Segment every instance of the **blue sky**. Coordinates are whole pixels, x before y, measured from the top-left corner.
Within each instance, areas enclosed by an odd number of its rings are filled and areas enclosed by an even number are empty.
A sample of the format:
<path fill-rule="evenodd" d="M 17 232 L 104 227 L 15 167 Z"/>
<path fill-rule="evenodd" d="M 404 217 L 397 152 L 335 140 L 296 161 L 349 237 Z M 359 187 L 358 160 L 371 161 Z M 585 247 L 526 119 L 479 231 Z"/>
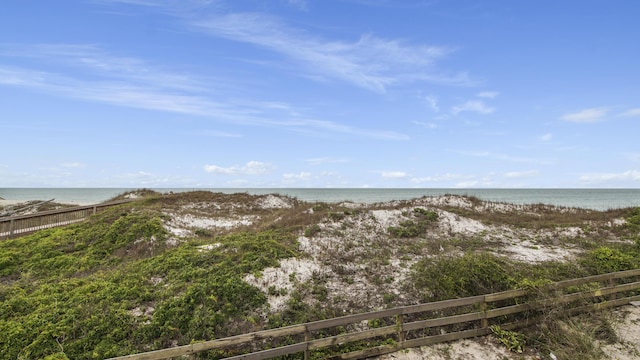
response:
<path fill-rule="evenodd" d="M 640 187 L 640 1 L 627 1 L 303 0 L 80 0 L 40 1 L 4 0 L 0 14 L 0 153 L 0 187 L 386 187 L 455 188 Z"/>

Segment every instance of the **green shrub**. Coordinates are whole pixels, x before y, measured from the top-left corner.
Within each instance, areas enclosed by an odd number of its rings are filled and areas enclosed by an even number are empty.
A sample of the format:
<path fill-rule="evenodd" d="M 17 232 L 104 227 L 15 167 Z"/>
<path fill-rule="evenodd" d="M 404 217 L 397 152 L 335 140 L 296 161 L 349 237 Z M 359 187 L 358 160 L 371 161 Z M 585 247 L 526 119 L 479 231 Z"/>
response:
<path fill-rule="evenodd" d="M 312 237 L 321 231 L 321 229 L 319 225 L 317 224 L 315 224 L 305 229 L 304 234 L 305 237 Z"/>
<path fill-rule="evenodd" d="M 628 224 L 629 225 L 636 229 L 640 228 L 640 208 L 635 208 L 631 213 L 629 217 L 626 219 Z"/>
<path fill-rule="evenodd" d="M 433 211 L 429 211 L 422 208 L 414 208 L 413 213 L 415 220 L 407 220 L 400 223 L 399 226 L 392 226 L 387 229 L 391 235 L 400 238 L 407 238 L 418 237 L 426 232 L 438 218 L 438 214 Z M 408 212 L 405 216 L 409 216 Z"/>
<path fill-rule="evenodd" d="M 499 325 L 491 325 L 490 329 L 493 334 L 502 344 L 506 346 L 508 350 L 514 352 L 519 353 L 523 353 L 524 349 L 526 343 L 524 334 L 512 331 L 502 329 Z"/>
<path fill-rule="evenodd" d="M 266 304 L 266 297 L 261 291 L 242 280 L 245 274 L 261 272 L 265 267 L 276 266 L 280 259 L 296 255 L 297 241 L 292 233 L 273 231 L 254 233 L 236 233 L 216 238 L 220 246 L 207 251 L 200 248 L 207 241 L 194 239 L 177 247 L 165 246 L 166 231 L 162 225 L 161 214 L 151 209 L 133 210 L 132 206 L 105 211 L 80 224 L 37 232 L 32 235 L 0 242 L 0 354 L 7 359 L 83 359 L 106 358 L 215 338 L 256 330 L 257 322 L 250 317 Z"/>
<path fill-rule="evenodd" d="M 333 221 L 339 221 L 343 220 L 346 216 L 347 215 L 343 212 L 335 212 L 329 211 L 328 214 L 329 219 Z"/>
<path fill-rule="evenodd" d="M 581 265 L 587 269 L 591 274 L 600 274 L 633 269 L 638 266 L 638 260 L 633 255 L 620 251 L 620 250 L 604 246 L 593 250 L 591 250 L 581 262 Z"/>
<path fill-rule="evenodd" d="M 511 271 L 506 261 L 494 255 L 487 253 L 467 253 L 460 257 L 425 258 L 414 265 L 411 277 L 414 287 L 421 293 L 424 301 L 433 301 L 472 296 L 502 291 L 513 288 L 516 282 L 510 275 Z"/>

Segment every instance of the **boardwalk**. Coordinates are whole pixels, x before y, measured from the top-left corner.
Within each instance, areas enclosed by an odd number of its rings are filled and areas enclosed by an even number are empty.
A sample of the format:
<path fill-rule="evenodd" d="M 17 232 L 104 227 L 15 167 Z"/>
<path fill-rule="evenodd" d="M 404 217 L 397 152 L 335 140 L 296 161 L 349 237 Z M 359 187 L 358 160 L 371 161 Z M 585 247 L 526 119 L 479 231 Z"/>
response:
<path fill-rule="evenodd" d="M 131 199 L 123 200 L 84 206 L 79 206 L 70 208 L 46 211 L 27 215 L 23 215 L 0 218 L 0 240 L 12 238 L 25 235 L 39 230 L 72 224 L 83 220 L 87 218 L 91 215 L 104 210 L 109 207 L 115 206 L 132 201 Z"/>

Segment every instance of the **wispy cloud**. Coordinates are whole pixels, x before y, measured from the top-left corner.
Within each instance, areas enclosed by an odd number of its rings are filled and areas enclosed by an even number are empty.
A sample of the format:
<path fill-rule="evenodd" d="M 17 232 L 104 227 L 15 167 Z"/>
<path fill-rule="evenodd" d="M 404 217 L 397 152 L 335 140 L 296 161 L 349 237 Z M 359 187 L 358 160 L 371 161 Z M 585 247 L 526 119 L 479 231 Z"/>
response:
<path fill-rule="evenodd" d="M 438 1 L 428 0 L 370 0 L 341 0 L 343 1 L 365 6 L 386 7 L 394 7 L 411 8 L 430 7 Z"/>
<path fill-rule="evenodd" d="M 553 134 L 549 133 L 547 133 L 539 137 L 539 140 L 544 142 L 548 142 L 549 141 L 553 138 Z"/>
<path fill-rule="evenodd" d="M 493 91 L 485 91 L 477 94 L 478 97 L 484 98 L 488 98 L 492 99 L 497 97 L 499 94 L 499 92 Z"/>
<path fill-rule="evenodd" d="M 64 163 L 60 164 L 61 167 L 68 168 L 85 168 L 86 166 L 86 164 L 79 162 L 67 162 L 69 163 Z"/>
<path fill-rule="evenodd" d="M 416 121 L 411 122 L 416 125 L 418 125 L 424 127 L 428 129 L 434 129 L 438 128 L 438 124 L 426 122 Z"/>
<path fill-rule="evenodd" d="M 287 3 L 291 6 L 304 11 L 308 11 L 308 1 L 306 0 L 287 0 Z"/>
<path fill-rule="evenodd" d="M 438 103 L 438 99 L 436 96 L 432 95 L 428 95 L 423 97 L 424 102 L 428 105 L 429 108 L 435 112 L 439 112 L 440 110 Z"/>
<path fill-rule="evenodd" d="M 618 115 L 618 116 L 625 117 L 640 117 L 640 108 L 633 108 L 635 109 L 630 109 Z"/>
<path fill-rule="evenodd" d="M 56 64 L 71 70 L 87 79 L 94 80 L 125 81 L 130 84 L 146 85 L 161 89 L 200 91 L 208 87 L 203 83 L 195 81 L 192 77 L 163 70 L 149 63 L 133 57 L 115 56 L 94 45 L 76 44 L 34 44 L 30 45 L 0 44 L 0 55 L 12 57 L 37 59 L 48 64 L 46 65 Z"/>
<path fill-rule="evenodd" d="M 586 109 L 576 112 L 563 115 L 560 119 L 567 121 L 581 123 L 592 123 L 597 122 L 603 119 L 608 113 L 608 108 L 602 107 L 597 108 L 592 108 Z"/>
<path fill-rule="evenodd" d="M 587 184 L 601 184 L 625 182 L 634 182 L 632 183 L 640 182 L 640 171 L 636 170 L 629 170 L 624 172 L 618 173 L 597 173 L 585 174 L 579 177 L 580 182 Z"/>
<path fill-rule="evenodd" d="M 487 105 L 482 101 L 478 100 L 471 100 L 462 104 L 454 106 L 452 109 L 452 114 L 457 115 L 462 112 L 474 112 L 480 114 L 489 114 L 495 112 L 495 108 L 491 107 Z"/>
<path fill-rule="evenodd" d="M 534 170 L 531 170 L 527 171 L 519 171 L 507 172 L 502 175 L 506 178 L 512 179 L 527 178 L 533 177 L 538 175 L 539 173 L 540 172 Z"/>
<path fill-rule="evenodd" d="M 287 104 L 281 102 L 244 100 L 238 101 L 235 95 L 238 91 L 225 88 L 217 90 L 214 86 L 205 87 L 192 76 L 165 71 L 136 58 L 111 56 L 95 46 L 71 45 L 58 45 L 12 46 L 2 45 L 0 49 L 0 53 L 7 56 L 36 58 L 49 63 L 60 63 L 74 69 L 73 76 L 63 75 L 69 69 L 59 68 L 61 73 L 28 69 L 17 67 L 0 66 L 0 85 L 17 86 L 36 90 L 57 96 L 106 103 L 118 106 L 199 116 L 239 125 L 247 125 L 276 127 L 293 130 L 302 129 L 325 132 L 334 132 L 355 136 L 392 140 L 409 140 L 408 135 L 392 131 L 365 129 L 324 120 L 308 119 Z M 87 74 L 76 74 L 74 70 L 84 67 L 88 69 Z"/>
<path fill-rule="evenodd" d="M 557 161 L 554 159 L 537 158 L 527 157 L 520 157 L 507 154 L 499 153 L 494 153 L 487 151 L 457 151 L 462 155 L 473 157 L 485 157 L 499 160 L 508 162 L 521 163 L 525 163 L 543 165 L 550 165 L 555 163 Z"/>
<path fill-rule="evenodd" d="M 224 131 L 210 130 L 205 130 L 194 134 L 203 136 L 212 137 L 235 138 L 242 138 L 243 136 L 242 134 L 225 132 Z"/>
<path fill-rule="evenodd" d="M 405 172 L 399 171 L 383 171 L 382 170 L 381 175 L 383 178 L 398 179 L 404 178 L 408 176 L 409 175 Z"/>
<path fill-rule="evenodd" d="M 640 152 L 636 153 L 627 153 L 626 155 L 629 160 L 633 162 L 640 162 Z"/>
<path fill-rule="evenodd" d="M 288 180 L 307 180 L 311 179 L 312 175 L 310 172 L 301 172 L 299 173 L 286 173 L 282 175 L 283 179 Z"/>
<path fill-rule="evenodd" d="M 475 175 L 448 173 L 443 174 L 424 177 L 415 177 L 411 179 L 411 182 L 416 184 L 429 183 L 457 182 L 466 181 L 470 181 L 475 178 Z"/>
<path fill-rule="evenodd" d="M 312 78 L 341 80 L 374 91 L 383 92 L 389 86 L 402 81 L 412 81 L 429 79 L 459 82 L 467 80 L 456 75 L 452 77 L 436 72 L 434 66 L 436 62 L 451 52 L 450 48 L 438 46 L 412 45 L 399 40 L 389 40 L 370 35 L 362 35 L 359 39 L 349 42 L 324 39 L 310 34 L 303 30 L 290 27 L 282 22 L 279 18 L 260 13 L 234 13 L 191 22 L 194 27 L 213 36 L 256 45 L 282 55 L 298 64 Z"/>
<path fill-rule="evenodd" d="M 308 164 L 313 165 L 327 164 L 340 163 L 347 163 L 349 160 L 345 158 L 319 157 L 321 158 L 317 158 L 309 159 L 305 160 Z"/>
<path fill-rule="evenodd" d="M 157 0 L 93 0 L 94 2 L 99 3 L 114 3 L 127 4 L 134 5 L 143 6 L 160 7 L 164 4 Z"/>
<path fill-rule="evenodd" d="M 271 164 L 257 161 L 249 161 L 246 165 L 240 166 L 235 165 L 230 167 L 223 167 L 216 165 L 204 165 L 204 171 L 211 173 L 217 174 L 230 175 L 258 175 L 267 173 L 271 171 L 275 167 Z"/>

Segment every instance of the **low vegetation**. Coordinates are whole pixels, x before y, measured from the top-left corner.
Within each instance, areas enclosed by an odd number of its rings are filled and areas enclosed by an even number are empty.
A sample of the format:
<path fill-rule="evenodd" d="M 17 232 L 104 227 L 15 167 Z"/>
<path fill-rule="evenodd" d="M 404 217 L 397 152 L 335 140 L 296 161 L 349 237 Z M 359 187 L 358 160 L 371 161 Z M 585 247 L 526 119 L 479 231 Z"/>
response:
<path fill-rule="evenodd" d="M 100 359 L 157 349 L 348 314 L 423 302 L 450 299 L 525 287 L 538 287 L 553 281 L 636 268 L 640 266 L 640 209 L 624 209 L 600 212 L 539 206 L 510 208 L 505 204 L 488 204 L 472 198 L 459 197 L 445 205 L 432 198 L 366 206 L 354 204 L 310 204 L 279 196 L 228 195 L 206 192 L 164 194 L 144 190 L 135 201 L 100 212 L 84 222 L 0 242 L 0 349 L 3 359 Z M 494 335 L 511 350 L 521 352 L 528 348 L 555 354 L 560 358 L 600 358 L 595 341 L 615 341 L 610 322 L 604 316 L 572 319 L 548 316 L 536 325 L 517 333 L 493 327 Z M 237 354 L 241 349 L 232 350 L 199 354 L 203 359 Z M 355 342 L 342 350 L 351 350 L 367 345 Z M 532 256 L 529 262 L 516 257 L 525 252 Z M 268 270 L 277 275 L 278 282 L 266 275 Z M 119 198 L 131 198 L 133 194 L 123 194 Z M 328 354 L 317 352 L 314 359 Z M 371 323 L 369 327 L 388 325 Z"/>

